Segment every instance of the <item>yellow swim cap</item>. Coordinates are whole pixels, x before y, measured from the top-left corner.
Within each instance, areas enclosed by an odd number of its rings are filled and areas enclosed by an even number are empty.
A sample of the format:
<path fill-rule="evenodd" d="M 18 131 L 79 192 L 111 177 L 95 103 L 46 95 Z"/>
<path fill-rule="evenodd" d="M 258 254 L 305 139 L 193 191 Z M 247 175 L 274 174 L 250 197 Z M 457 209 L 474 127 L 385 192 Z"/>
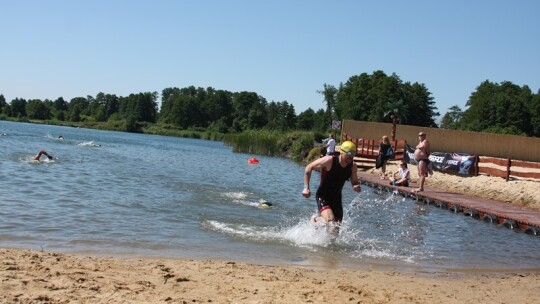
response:
<path fill-rule="evenodd" d="M 346 141 L 342 143 L 340 147 L 340 152 L 344 153 L 351 152 L 356 154 L 356 147 L 354 143 L 350 141 Z"/>

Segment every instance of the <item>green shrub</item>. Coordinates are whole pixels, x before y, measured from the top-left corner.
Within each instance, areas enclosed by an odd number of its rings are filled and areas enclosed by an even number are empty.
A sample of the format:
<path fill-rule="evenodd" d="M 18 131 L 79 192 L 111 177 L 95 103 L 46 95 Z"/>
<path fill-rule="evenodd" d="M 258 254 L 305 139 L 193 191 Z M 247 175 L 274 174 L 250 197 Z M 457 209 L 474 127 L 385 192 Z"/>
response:
<path fill-rule="evenodd" d="M 312 150 L 314 142 L 313 135 L 311 134 L 302 134 L 292 145 L 291 156 L 292 160 L 297 161 L 299 162 L 304 160 L 308 155 L 309 151 Z"/>
<path fill-rule="evenodd" d="M 230 134 L 223 135 L 223 139 L 224 143 L 233 147 L 233 151 L 237 152 L 258 154 L 262 155 L 275 156 L 281 155 L 281 152 L 277 144 L 280 137 L 283 136 L 281 133 L 273 131 L 261 130 L 256 131 L 251 130 L 240 133 Z"/>
<path fill-rule="evenodd" d="M 304 132 L 296 131 L 288 133 L 284 133 L 275 131 L 261 130 L 259 131 L 246 131 L 242 133 L 228 134 L 223 135 L 223 139 L 224 143 L 233 147 L 233 151 L 237 152 L 250 153 L 273 156 L 279 156 L 290 157 L 296 161 L 302 161 L 313 147 L 314 143 L 314 134 L 311 132 Z"/>
<path fill-rule="evenodd" d="M 319 147 L 313 147 L 309 152 L 307 156 L 307 157 L 304 158 L 305 163 L 306 162 L 311 162 L 321 157 L 321 148 Z"/>

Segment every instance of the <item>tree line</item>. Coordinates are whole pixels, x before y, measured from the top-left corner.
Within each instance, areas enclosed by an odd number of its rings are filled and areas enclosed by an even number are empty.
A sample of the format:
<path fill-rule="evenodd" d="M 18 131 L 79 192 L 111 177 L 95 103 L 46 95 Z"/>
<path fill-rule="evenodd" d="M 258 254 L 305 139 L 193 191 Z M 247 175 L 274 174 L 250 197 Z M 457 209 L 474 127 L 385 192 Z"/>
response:
<path fill-rule="evenodd" d="M 449 110 L 442 118 L 441 123 L 442 128 L 504 134 L 508 134 L 540 137 L 540 89 L 535 95 L 527 85 L 520 87 L 508 81 L 500 83 L 494 83 L 486 80 L 480 84 L 470 96 L 466 104 L 467 109 L 463 111 L 459 106 L 453 106 Z"/>
<path fill-rule="evenodd" d="M 323 106 L 317 110 L 309 108 L 297 115 L 293 105 L 286 101 L 269 101 L 255 92 L 236 92 L 191 86 L 183 88 L 164 88 L 161 93 L 161 107 L 158 109 L 158 92 L 141 92 L 124 97 L 100 92 L 96 96 L 74 97 L 69 102 L 60 97 L 53 101 L 49 100 L 15 98 L 8 103 L 0 94 L 0 118 L 55 120 L 66 122 L 98 122 L 111 123 L 123 121 L 126 131 L 136 131 L 144 124 L 153 124 L 184 130 L 204 130 L 222 133 L 239 133 L 250 130 L 292 131 L 297 130 L 328 132 L 332 121 L 348 119 L 365 121 L 384 122 L 396 121 L 402 124 L 430 127 L 437 127 L 436 118 L 440 116 L 431 93 L 424 84 L 404 82 L 395 74 L 388 75 L 381 71 L 375 71 L 371 74 L 364 73 L 350 77 L 347 81 L 336 86 L 325 84 L 320 92 L 321 100 L 313 101 Z M 536 136 L 540 136 L 540 92 L 534 95 L 527 86 L 521 88 L 509 82 L 498 84 L 485 81 L 470 95 L 465 112 L 456 106 L 451 107 L 441 120 L 440 127 L 445 128 Z"/>

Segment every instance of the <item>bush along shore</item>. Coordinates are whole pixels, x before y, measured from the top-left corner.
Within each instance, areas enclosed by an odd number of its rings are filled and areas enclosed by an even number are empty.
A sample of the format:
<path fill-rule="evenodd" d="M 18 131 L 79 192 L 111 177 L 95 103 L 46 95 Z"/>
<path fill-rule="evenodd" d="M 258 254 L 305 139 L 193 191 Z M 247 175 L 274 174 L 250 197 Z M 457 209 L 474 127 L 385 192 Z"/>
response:
<path fill-rule="evenodd" d="M 286 157 L 298 162 L 309 160 L 312 155 L 320 156 L 320 148 L 314 148 L 315 145 L 322 140 L 322 134 L 314 132 L 304 132 L 300 131 L 284 132 L 259 130 L 257 131 L 247 131 L 235 134 L 226 134 L 223 139 L 224 143 L 233 147 L 233 152 L 249 153 L 262 155 Z"/>

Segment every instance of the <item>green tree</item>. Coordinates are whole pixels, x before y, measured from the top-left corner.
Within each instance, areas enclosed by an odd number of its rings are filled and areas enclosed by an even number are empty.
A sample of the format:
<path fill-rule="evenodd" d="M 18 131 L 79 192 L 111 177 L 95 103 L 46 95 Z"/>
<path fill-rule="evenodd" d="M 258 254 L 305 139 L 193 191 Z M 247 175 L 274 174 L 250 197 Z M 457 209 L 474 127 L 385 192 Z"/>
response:
<path fill-rule="evenodd" d="M 83 115 L 89 116 L 93 116 L 93 112 L 96 107 L 97 109 L 98 104 L 93 96 L 89 95 L 87 95 L 86 99 L 87 103 L 86 106 L 82 112 Z"/>
<path fill-rule="evenodd" d="M 370 75 L 363 73 L 360 75 L 350 77 L 345 84 L 340 84 L 336 99 L 335 109 L 338 120 L 349 119 L 364 121 L 368 121 L 370 106 L 368 96 L 371 85 Z"/>
<path fill-rule="evenodd" d="M 326 116 L 328 120 L 325 122 L 329 125 L 331 125 L 332 121 L 338 119 L 338 117 L 336 111 L 336 101 L 338 90 L 334 86 L 326 84 L 323 84 L 323 90 L 317 92 L 324 96 L 324 100 L 326 103 Z"/>
<path fill-rule="evenodd" d="M 124 126 L 124 130 L 128 132 L 139 132 L 139 126 L 136 119 L 134 115 L 129 115 L 126 118 Z"/>
<path fill-rule="evenodd" d="M 396 125 L 400 122 L 405 123 L 406 119 L 407 109 L 404 102 L 400 98 L 400 100 L 393 101 L 385 105 L 385 112 L 383 115 L 383 117 L 391 119 L 392 125 L 391 140 L 395 140 L 396 130 Z"/>
<path fill-rule="evenodd" d="M 414 83 L 413 84 L 407 83 L 402 85 L 403 99 L 407 106 L 408 111 L 406 117 L 406 123 L 409 125 L 431 127 L 438 127 L 434 118 L 440 116 L 440 113 L 436 111 L 435 102 L 429 91 L 424 84 Z"/>
<path fill-rule="evenodd" d="M 222 124 L 227 122 L 227 117 L 222 118 L 229 113 L 228 96 L 227 92 L 223 91 L 216 91 L 211 88 L 206 89 L 198 87 L 191 86 L 182 89 L 174 88 L 167 88 L 162 91 L 162 104 L 159 121 L 165 123 L 171 123 L 185 129 L 195 127 L 206 128 L 210 126 L 212 121 L 220 120 Z M 224 125 L 220 125 L 219 128 L 222 129 Z"/>
<path fill-rule="evenodd" d="M 327 124 L 327 111 L 323 110 L 324 109 L 320 109 L 315 113 L 314 120 L 314 124 L 313 129 L 314 131 L 327 132 L 331 127 L 331 126 Z"/>
<path fill-rule="evenodd" d="M 56 110 L 55 118 L 58 120 L 62 121 L 66 120 L 66 113 L 68 112 L 61 110 L 57 111 Z"/>
<path fill-rule="evenodd" d="M 162 90 L 161 99 L 161 106 L 159 118 L 159 121 L 163 123 L 173 123 L 174 119 L 173 114 L 173 107 L 176 96 L 180 94 L 180 88 L 166 88 Z"/>
<path fill-rule="evenodd" d="M 16 98 L 11 101 L 11 111 L 12 117 L 27 117 L 26 108 L 27 101 L 24 99 L 20 98 Z"/>
<path fill-rule="evenodd" d="M 7 105 L 6 100 L 3 94 L 0 94 L 0 113 L 1 113 L 3 108 Z"/>
<path fill-rule="evenodd" d="M 104 98 L 103 96 L 104 101 L 105 115 L 108 120 L 113 114 L 114 114 L 118 113 L 119 109 L 119 99 L 116 95 L 112 94 L 105 94 Z"/>
<path fill-rule="evenodd" d="M 233 119 L 232 126 L 235 131 L 240 132 L 246 130 L 257 128 L 261 128 L 266 125 L 267 121 L 266 104 L 266 100 L 255 93 L 243 91 L 238 93 L 233 93 L 232 104 L 232 115 Z"/>
<path fill-rule="evenodd" d="M 267 116 L 267 105 L 266 100 L 259 96 L 258 95 L 259 99 L 254 103 L 249 111 L 248 118 L 248 129 L 254 130 L 261 129 L 268 123 Z"/>
<path fill-rule="evenodd" d="M 63 122 L 66 118 L 66 114 L 68 111 L 68 103 L 61 97 L 60 97 L 53 101 L 52 105 L 52 109 L 51 111 L 55 118 Z"/>
<path fill-rule="evenodd" d="M 151 122 L 155 122 L 157 117 L 157 92 L 149 93 L 151 92 L 144 92 L 146 93 L 131 94 L 127 97 L 123 97 L 119 99 L 119 112 L 121 117 L 126 118 L 132 116 L 137 121 Z"/>
<path fill-rule="evenodd" d="M 70 120 L 74 122 L 77 122 L 81 121 L 81 112 L 80 106 L 79 104 L 75 104 L 71 110 L 71 115 Z"/>
<path fill-rule="evenodd" d="M 531 119 L 530 124 L 531 128 L 531 132 L 530 134 L 531 136 L 540 137 L 540 90 L 535 94 L 533 96 L 529 104 L 529 110 L 531 114 Z"/>
<path fill-rule="evenodd" d="M 364 121 L 391 122 L 392 118 L 388 114 L 388 110 L 396 106 L 396 102 L 401 100 L 400 111 L 401 121 L 405 122 L 410 125 L 434 127 L 436 126 L 434 118 L 440 114 L 436 110 L 432 95 L 423 84 L 413 83 L 403 83 L 399 77 L 395 74 L 388 76 L 382 71 L 376 71 L 371 75 L 365 73 L 355 76 L 350 77 L 346 83 L 340 85 L 336 99 L 336 115 L 340 120 L 345 119 L 351 119 Z"/>
<path fill-rule="evenodd" d="M 448 111 L 442 118 L 440 127 L 446 129 L 451 129 L 455 130 L 459 129 L 460 124 L 463 114 L 463 112 L 459 106 L 455 105 L 448 109 Z"/>
<path fill-rule="evenodd" d="M 101 92 L 99 92 L 96 96 L 96 97 L 91 100 L 90 99 L 89 109 L 90 115 L 97 121 L 102 121 L 102 122 L 107 120 L 107 118 L 105 114 L 105 94 Z"/>
<path fill-rule="evenodd" d="M 202 102 L 201 109 L 209 124 L 217 123 L 220 125 L 219 129 L 223 130 L 219 132 L 225 133 L 223 131 L 229 128 L 232 124 L 232 104 L 231 106 L 233 93 L 223 90 L 216 90 L 210 87 L 206 89 L 206 98 Z"/>
<path fill-rule="evenodd" d="M 9 104 L 5 105 L 2 109 L 2 114 L 6 116 L 7 117 L 13 117 L 12 108 L 11 110 L 11 106 L 12 105 Z"/>
<path fill-rule="evenodd" d="M 280 102 L 273 102 L 268 103 L 267 110 L 267 119 L 268 123 L 266 125 L 267 128 L 273 130 L 278 130 L 282 131 L 293 130 L 296 128 L 296 124 L 297 118 L 295 113 L 294 106 L 286 101 Z"/>
<path fill-rule="evenodd" d="M 68 105 L 69 112 L 69 116 L 71 121 L 77 122 L 81 121 L 81 115 L 85 114 L 89 106 L 89 102 L 87 98 L 83 97 L 76 97 L 71 99 Z"/>
<path fill-rule="evenodd" d="M 398 99 L 400 100 L 391 101 L 385 104 L 385 111 L 383 115 L 384 119 L 389 119 L 392 121 L 396 119 L 399 122 L 406 124 L 406 120 L 408 115 L 408 108 L 405 103 L 402 99 Z"/>
<path fill-rule="evenodd" d="M 520 87 L 510 82 L 505 81 L 500 84 L 491 82 L 486 80 L 477 87 L 476 91 L 472 93 L 466 105 L 469 108 L 464 111 L 460 126 L 464 130 L 492 132 L 508 134 L 529 134 L 533 133 L 533 128 L 530 123 L 532 118 L 530 112 L 533 96 L 528 86 Z"/>
<path fill-rule="evenodd" d="M 314 129 L 315 121 L 315 113 L 313 109 L 309 108 L 303 112 L 300 113 L 297 118 L 297 129 L 304 130 L 312 130 Z"/>
<path fill-rule="evenodd" d="M 26 106 L 26 110 L 28 118 L 32 119 L 36 119 L 45 120 L 50 119 L 50 111 L 47 107 L 41 100 L 37 99 L 32 99 L 34 100 L 29 100 Z"/>
<path fill-rule="evenodd" d="M 62 98 L 64 97 L 58 97 L 53 103 L 53 109 L 57 111 L 68 111 L 69 107 L 68 108 L 68 103 Z"/>

